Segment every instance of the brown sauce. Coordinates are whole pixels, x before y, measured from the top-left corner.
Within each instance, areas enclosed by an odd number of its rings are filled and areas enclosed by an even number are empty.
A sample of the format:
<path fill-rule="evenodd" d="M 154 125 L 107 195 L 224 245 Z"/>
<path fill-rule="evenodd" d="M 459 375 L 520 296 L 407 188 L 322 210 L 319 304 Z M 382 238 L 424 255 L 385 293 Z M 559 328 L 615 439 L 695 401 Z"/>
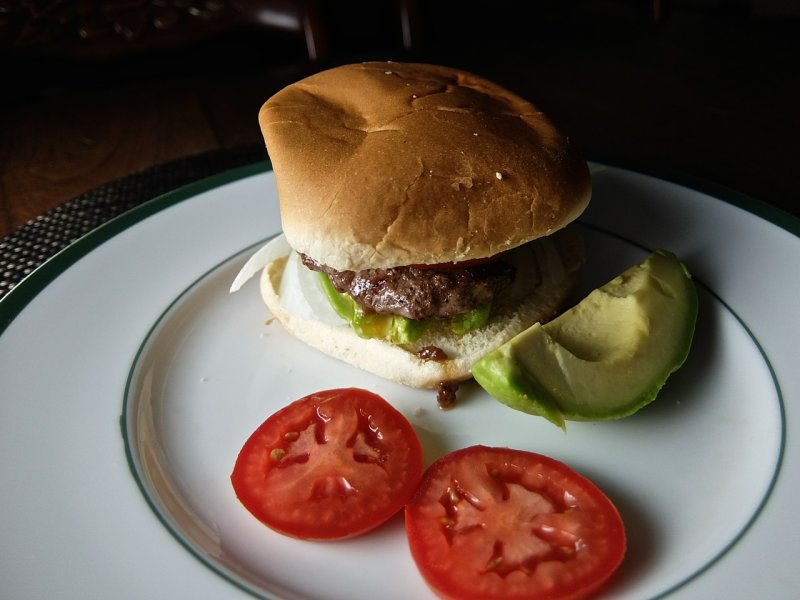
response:
<path fill-rule="evenodd" d="M 420 359 L 440 362 L 448 359 L 449 358 L 445 351 L 438 347 L 433 345 L 427 345 L 416 352 L 416 356 Z"/>
<path fill-rule="evenodd" d="M 437 386 L 437 400 L 439 408 L 445 410 L 450 408 L 456 403 L 456 392 L 458 388 L 458 382 L 440 382 Z"/>

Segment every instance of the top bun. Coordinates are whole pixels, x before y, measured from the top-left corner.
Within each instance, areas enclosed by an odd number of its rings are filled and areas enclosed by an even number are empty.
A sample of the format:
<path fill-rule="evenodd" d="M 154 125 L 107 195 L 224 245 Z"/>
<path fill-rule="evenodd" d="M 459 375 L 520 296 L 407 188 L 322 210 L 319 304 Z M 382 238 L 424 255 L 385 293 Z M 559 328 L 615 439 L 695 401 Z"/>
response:
<path fill-rule="evenodd" d="M 386 62 L 372 62 L 338 67 L 315 74 L 285 88 L 266 101 L 258 116 L 277 181 L 283 231 L 291 247 L 338 271 L 460 261 L 490 256 L 551 233 L 567 225 L 584 210 L 592 193 L 587 163 L 536 106 L 482 77 L 440 66 Z"/>

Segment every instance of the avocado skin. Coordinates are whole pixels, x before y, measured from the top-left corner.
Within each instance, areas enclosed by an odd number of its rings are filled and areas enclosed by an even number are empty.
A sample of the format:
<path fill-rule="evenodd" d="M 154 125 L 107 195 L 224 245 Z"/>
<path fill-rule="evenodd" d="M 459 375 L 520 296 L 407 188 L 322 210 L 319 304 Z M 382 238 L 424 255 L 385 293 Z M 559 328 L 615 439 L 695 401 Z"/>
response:
<path fill-rule="evenodd" d="M 520 411 L 541 416 L 562 428 L 566 421 L 618 419 L 634 413 L 654 400 L 671 374 L 683 365 L 690 351 L 698 312 L 697 292 L 686 267 L 670 252 L 659 250 L 591 294 L 577 306 L 545 325 L 536 324 L 482 359 L 473 368 L 473 376 L 487 392 L 501 402 Z M 620 317 L 620 312 L 614 303 L 632 301 L 631 319 L 635 330 L 636 318 L 647 324 L 647 330 L 653 322 L 660 326 L 661 341 L 643 333 L 633 340 L 615 340 L 614 335 L 620 330 L 613 328 L 598 336 L 606 317 Z M 581 359 L 558 342 L 563 330 L 570 326 L 574 326 L 566 338 L 582 351 L 599 353 L 590 359 Z M 601 338 L 601 343 L 580 341 L 580 336 Z M 629 360 L 616 355 L 625 356 L 630 349 Z M 607 311 L 617 310 L 613 316 Z"/>

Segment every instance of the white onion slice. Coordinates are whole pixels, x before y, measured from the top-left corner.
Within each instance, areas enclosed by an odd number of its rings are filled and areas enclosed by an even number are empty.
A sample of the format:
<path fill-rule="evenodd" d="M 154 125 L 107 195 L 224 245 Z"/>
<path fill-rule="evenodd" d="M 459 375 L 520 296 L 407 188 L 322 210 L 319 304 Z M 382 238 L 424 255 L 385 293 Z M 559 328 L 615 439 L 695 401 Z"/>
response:
<path fill-rule="evenodd" d="M 271 240 L 252 255 L 242 267 L 230 287 L 231 294 L 238 291 L 246 282 L 259 273 L 270 263 L 282 257 L 287 257 L 279 291 L 282 305 L 295 316 L 304 319 L 318 321 L 332 325 L 345 323 L 333 310 L 320 284 L 318 275 L 303 265 L 298 254 L 286 242 L 285 236 L 281 234 Z"/>
<path fill-rule="evenodd" d="M 271 240 L 248 259 L 235 278 L 230 288 L 230 293 L 236 292 L 250 279 L 262 270 L 266 265 L 280 257 L 289 254 L 290 248 L 284 235 L 280 234 Z"/>
<path fill-rule="evenodd" d="M 299 255 L 294 251 L 290 251 L 282 277 L 279 290 L 282 305 L 295 317 L 325 323 L 331 325 L 340 325 L 345 322 L 336 314 L 322 288 L 318 274 L 303 265 Z"/>

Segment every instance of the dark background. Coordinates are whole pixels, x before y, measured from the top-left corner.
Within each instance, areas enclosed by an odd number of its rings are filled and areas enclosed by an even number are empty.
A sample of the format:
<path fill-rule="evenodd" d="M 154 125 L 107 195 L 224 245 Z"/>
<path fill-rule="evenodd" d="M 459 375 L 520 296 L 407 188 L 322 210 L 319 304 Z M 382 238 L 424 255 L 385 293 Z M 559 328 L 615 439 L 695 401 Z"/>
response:
<path fill-rule="evenodd" d="M 255 115 L 265 99 L 284 85 L 314 71 L 339 64 L 372 59 L 415 60 L 460 67 L 488 77 L 521 94 L 545 111 L 589 158 L 645 170 L 681 173 L 740 191 L 799 216 L 800 158 L 800 3 L 780 0 L 655 2 L 638 0 L 456 1 L 397 0 L 290 2 L 216 0 L 0 1 L 0 64 L 4 80 L 0 121 L 0 236 L 31 218 L 94 187 L 144 169 L 188 156 L 262 146 Z M 276 27 L 275 14 L 297 25 L 310 14 L 317 56 L 309 58 L 308 38 L 301 29 Z M 402 13 L 410 14 L 408 40 L 403 38 Z"/>

